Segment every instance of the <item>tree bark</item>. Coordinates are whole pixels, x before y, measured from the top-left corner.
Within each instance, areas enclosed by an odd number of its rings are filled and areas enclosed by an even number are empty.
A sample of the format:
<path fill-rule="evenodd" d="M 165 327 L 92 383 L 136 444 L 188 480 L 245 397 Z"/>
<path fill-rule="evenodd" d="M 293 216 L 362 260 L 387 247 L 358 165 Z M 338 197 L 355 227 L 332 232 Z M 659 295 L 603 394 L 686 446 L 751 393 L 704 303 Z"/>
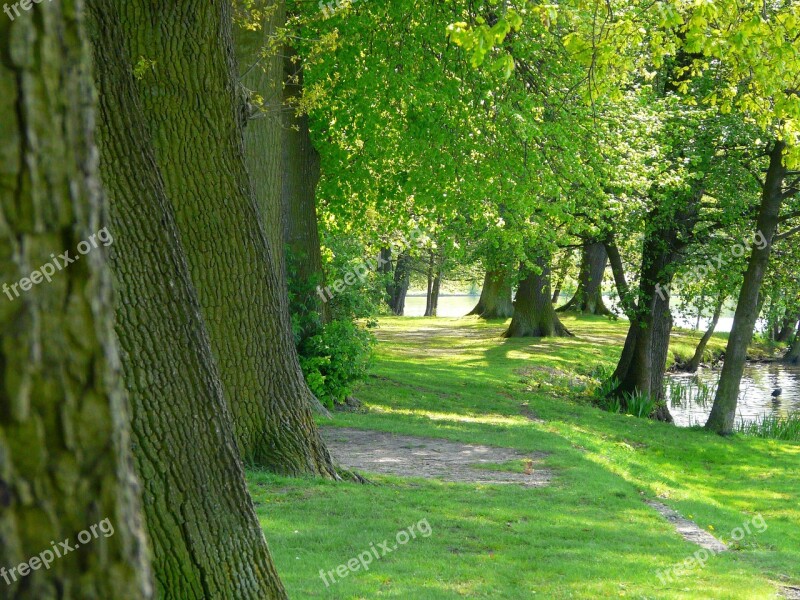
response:
<path fill-rule="evenodd" d="M 5 295 L 0 303 L 0 579 L 3 598 L 31 600 L 106 598 L 139 600 L 153 598 L 154 591 L 142 520 L 139 483 L 133 471 L 130 443 L 130 415 L 120 377 L 118 352 L 113 327 L 111 279 L 102 249 L 77 257 L 76 247 L 107 225 L 93 142 L 94 99 L 82 3 L 55 3 L 14 20 L 0 18 L 0 130 L 4 134 L 0 168 L 0 270 Z M 67 540 L 70 548 L 79 545 L 78 534 L 94 527 L 98 535 L 66 555 L 54 540 Z M 42 568 L 22 575 L 17 566 L 37 556 Z M 67 251 L 75 264 L 67 265 L 56 257 Z M 49 281 L 41 276 L 52 269 Z"/>
<path fill-rule="evenodd" d="M 572 335 L 563 325 L 560 321 L 551 302 L 550 269 L 549 257 L 544 256 L 539 259 L 540 274 L 523 271 L 514 304 L 514 313 L 508 329 L 502 336 L 506 338 L 519 337 L 567 337 Z"/>
<path fill-rule="evenodd" d="M 612 314 L 604 304 L 602 293 L 602 282 L 608 262 L 608 255 L 604 245 L 599 242 L 589 242 L 582 248 L 578 288 L 572 299 L 565 305 L 557 309 L 559 312 L 566 311 L 575 311 L 583 314 L 604 315 Z"/>
<path fill-rule="evenodd" d="M 275 273 L 282 288 L 286 289 L 286 279 L 284 222 L 285 218 L 282 203 L 282 182 L 284 165 L 282 156 L 283 138 L 282 122 L 283 98 L 283 56 L 273 39 L 285 21 L 285 0 L 233 0 L 238 17 L 233 29 L 238 81 L 236 90 L 241 98 L 245 164 L 249 175 L 256 204 L 261 215 L 265 234 L 272 252 Z M 280 295 L 281 315 L 289 319 L 288 292 Z"/>
<path fill-rule="evenodd" d="M 613 394 L 621 399 L 624 405 L 627 395 L 639 393 L 648 394 L 659 406 L 655 418 L 668 422 L 673 420 L 665 403 L 661 403 L 663 394 L 662 385 L 666 367 L 670 335 L 673 323 L 670 307 L 669 287 L 673 277 L 668 268 L 673 261 L 679 246 L 679 227 L 689 228 L 693 222 L 693 203 L 687 201 L 687 209 L 676 215 L 663 214 L 661 205 L 657 204 L 647 217 L 647 229 L 643 246 L 638 301 L 634 304 L 628 299 L 628 311 L 631 324 L 620 359 L 613 376 L 618 385 Z M 611 256 L 618 288 L 625 278 L 616 272 L 622 267 L 619 256 Z M 630 295 L 625 288 L 623 299 Z"/>
<path fill-rule="evenodd" d="M 757 232 L 760 232 L 766 242 L 762 250 L 754 245 L 739 296 L 732 329 L 727 345 L 723 367 L 712 410 L 706 425 L 707 429 L 725 435 L 732 433 L 733 429 L 740 385 L 746 360 L 747 351 L 752 338 L 759 311 L 759 294 L 769 262 L 773 239 L 777 229 L 780 210 L 783 203 L 783 184 L 786 174 L 786 168 L 783 162 L 784 142 L 776 142 L 770 153 L 770 162 L 764 182 L 762 197 L 757 223 Z"/>
<path fill-rule="evenodd" d="M 395 267 L 392 281 L 389 287 L 389 296 L 390 308 L 393 313 L 398 316 L 403 316 L 406 297 L 410 283 L 411 263 L 411 257 L 408 253 L 404 252 L 398 256 Z"/>
<path fill-rule="evenodd" d="M 706 331 L 702 337 L 691 360 L 689 362 L 686 368 L 686 372 L 694 373 L 698 370 L 699 366 L 702 361 L 707 345 L 714 333 L 719 320 L 725 300 L 724 294 L 718 302 L 715 308 L 712 319 Z"/>
<path fill-rule="evenodd" d="M 254 599 L 287 597 L 273 564 L 244 481 L 244 473 L 236 445 L 232 420 L 223 396 L 219 376 L 179 238 L 178 227 L 158 169 L 136 92 L 114 0 L 91 0 L 96 78 L 100 97 L 99 140 L 102 176 L 108 190 L 111 229 L 116 235 L 112 264 L 117 292 L 117 330 L 122 350 L 122 362 L 133 414 L 133 436 L 137 471 L 143 480 L 145 516 L 153 550 L 153 564 L 160 598 L 181 600 L 209 598 Z"/>
<path fill-rule="evenodd" d="M 232 53 L 230 4 L 192 0 L 157 4 L 143 0 L 130 0 L 120 8 L 129 55 L 156 61 L 138 82 L 141 102 L 164 178 L 165 189 L 173 207 L 192 278 L 200 302 L 234 424 L 239 450 L 244 460 L 281 474 L 336 477 L 334 465 L 311 415 L 310 406 L 319 404 L 304 382 L 287 318 L 283 318 L 282 288 L 275 256 L 267 241 L 262 217 L 255 201 L 244 160 L 242 127 L 248 116 L 234 78 L 235 66 Z M 175 32 L 183 32 L 179 44 Z"/>
<path fill-rule="evenodd" d="M 296 103 L 302 96 L 303 78 L 298 62 L 291 60 L 295 55 L 293 49 L 287 47 L 286 52 L 283 122 L 283 180 L 282 197 L 286 244 L 291 254 L 296 277 L 303 281 L 311 282 L 313 286 L 325 287 L 325 276 L 321 252 L 316 206 L 316 190 L 321 174 L 321 157 L 311 142 L 308 114 L 297 114 Z M 323 323 L 330 322 L 330 306 L 314 295 L 317 311 Z"/>
<path fill-rule="evenodd" d="M 499 269 L 486 271 L 485 277 L 481 295 L 476 306 L 468 315 L 476 315 L 484 319 L 506 319 L 512 317 L 514 313 L 514 306 L 512 300 L 512 279 L 506 271 Z"/>

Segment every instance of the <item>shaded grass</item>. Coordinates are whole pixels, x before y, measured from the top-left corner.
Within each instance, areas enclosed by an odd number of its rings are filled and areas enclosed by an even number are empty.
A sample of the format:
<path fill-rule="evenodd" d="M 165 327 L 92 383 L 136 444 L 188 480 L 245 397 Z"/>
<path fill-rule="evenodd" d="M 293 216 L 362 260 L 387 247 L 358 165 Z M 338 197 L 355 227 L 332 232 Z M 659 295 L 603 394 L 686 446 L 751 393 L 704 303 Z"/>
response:
<path fill-rule="evenodd" d="M 294 480 L 250 472 L 251 491 L 281 574 L 293 598 L 661 598 L 774 598 L 774 581 L 800 582 L 800 514 L 797 469 L 800 445 L 738 436 L 727 440 L 704 432 L 603 412 L 582 400 L 583 378 L 597 367 L 612 368 L 625 336 L 625 325 L 603 319 L 564 317 L 576 338 L 552 340 L 500 340 L 503 323 L 464 319 L 382 318 L 378 355 L 372 375 L 355 393 L 371 410 L 366 414 L 340 414 L 328 425 L 365 428 L 549 453 L 539 464 L 555 473 L 554 482 L 547 488 L 459 484 L 369 475 L 377 485 Z M 742 539 L 732 552 L 712 558 L 705 568 L 663 586 L 655 572 L 688 558 L 697 548 L 681 539 L 663 519 L 641 501 L 645 497 L 656 497 L 722 538 L 760 513 L 769 529 Z M 318 571 L 329 571 L 421 519 L 427 519 L 433 530 L 431 537 L 417 539 L 326 588 Z M 671 351 L 693 353 L 698 333 L 676 331 Z M 716 336 L 710 346 L 724 348 L 724 336 Z"/>

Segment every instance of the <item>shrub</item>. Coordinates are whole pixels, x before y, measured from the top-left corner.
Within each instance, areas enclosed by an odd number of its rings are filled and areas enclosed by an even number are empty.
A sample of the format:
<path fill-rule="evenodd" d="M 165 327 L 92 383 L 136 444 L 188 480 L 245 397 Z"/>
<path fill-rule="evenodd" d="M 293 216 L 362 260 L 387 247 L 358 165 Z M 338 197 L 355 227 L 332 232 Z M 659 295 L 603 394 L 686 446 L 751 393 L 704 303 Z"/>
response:
<path fill-rule="evenodd" d="M 352 391 L 352 385 L 365 377 L 371 360 L 374 337 L 369 331 L 349 321 L 337 320 L 323 326 L 318 334 L 306 338 L 299 344 L 300 363 L 308 385 L 320 401 L 330 409 L 336 403 L 341 403 Z"/>

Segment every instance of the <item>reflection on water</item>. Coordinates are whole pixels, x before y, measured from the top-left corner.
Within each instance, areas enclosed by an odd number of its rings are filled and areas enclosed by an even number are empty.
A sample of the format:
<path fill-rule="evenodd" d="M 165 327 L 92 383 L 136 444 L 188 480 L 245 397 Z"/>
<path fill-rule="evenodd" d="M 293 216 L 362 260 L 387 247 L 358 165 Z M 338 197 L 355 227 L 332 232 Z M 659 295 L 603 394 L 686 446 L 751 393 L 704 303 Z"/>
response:
<path fill-rule="evenodd" d="M 789 366 L 778 363 L 747 364 L 741 384 L 736 419 L 738 424 L 741 420 L 751 422 L 765 415 L 785 417 L 792 413 L 800 412 L 800 367 Z M 702 369 L 696 374 L 677 374 L 667 377 L 666 396 L 670 411 L 678 426 L 704 425 L 710 412 L 721 371 L 717 369 Z M 779 387 L 783 392 L 775 399 L 771 394 Z"/>

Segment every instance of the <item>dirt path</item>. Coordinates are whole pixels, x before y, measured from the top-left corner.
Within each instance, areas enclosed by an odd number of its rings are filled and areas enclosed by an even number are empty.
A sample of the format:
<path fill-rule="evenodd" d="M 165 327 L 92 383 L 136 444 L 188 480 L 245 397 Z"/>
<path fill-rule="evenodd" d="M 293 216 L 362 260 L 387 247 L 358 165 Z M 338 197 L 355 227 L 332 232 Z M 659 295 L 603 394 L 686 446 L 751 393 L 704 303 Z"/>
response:
<path fill-rule="evenodd" d="M 337 428 L 323 428 L 323 435 L 334 458 L 348 468 L 365 473 L 379 473 L 410 477 L 421 477 L 456 482 L 506 484 L 518 484 L 531 487 L 539 487 L 549 484 L 551 472 L 536 466 L 544 454 L 527 454 L 510 449 L 454 442 L 440 439 L 405 436 L 369 430 Z M 497 464 L 520 460 L 527 461 L 526 472 L 512 472 L 488 470 L 474 465 Z"/>

